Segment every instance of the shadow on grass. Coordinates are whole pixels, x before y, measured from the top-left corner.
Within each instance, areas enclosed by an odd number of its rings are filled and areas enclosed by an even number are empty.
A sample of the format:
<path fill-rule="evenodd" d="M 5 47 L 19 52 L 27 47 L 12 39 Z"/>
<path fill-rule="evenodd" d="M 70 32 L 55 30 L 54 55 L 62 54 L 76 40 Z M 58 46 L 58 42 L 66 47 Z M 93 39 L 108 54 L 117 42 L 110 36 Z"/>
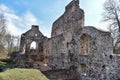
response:
<path fill-rule="evenodd" d="M 8 69 L 12 69 L 15 68 L 15 64 L 11 61 L 8 59 L 0 59 L 0 72 L 2 72 Z M 0 80 L 2 80 L 1 78 Z"/>

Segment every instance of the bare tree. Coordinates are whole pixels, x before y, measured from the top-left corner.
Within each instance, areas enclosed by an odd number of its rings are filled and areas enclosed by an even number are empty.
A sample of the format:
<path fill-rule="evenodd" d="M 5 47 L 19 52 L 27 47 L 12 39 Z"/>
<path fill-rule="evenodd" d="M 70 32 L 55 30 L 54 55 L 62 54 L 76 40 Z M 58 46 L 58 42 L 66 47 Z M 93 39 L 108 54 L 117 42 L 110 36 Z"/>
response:
<path fill-rule="evenodd" d="M 13 51 L 19 51 L 19 39 L 20 41 L 19 36 L 15 36 L 11 35 L 7 29 L 5 28 L 9 26 L 6 26 L 6 20 L 3 14 L 0 13 L 0 57 L 8 57 L 6 56 L 12 54 Z"/>
<path fill-rule="evenodd" d="M 16 36 L 15 39 L 16 37 L 16 51 L 19 51 L 20 45 L 20 36 Z"/>
<path fill-rule="evenodd" d="M 4 41 L 6 33 L 6 28 L 5 19 L 3 14 L 0 14 L 0 52 L 4 52 L 5 48 L 4 45 L 5 45 Z"/>
<path fill-rule="evenodd" d="M 103 20 L 104 21 L 108 23 L 109 25 L 110 33 L 111 31 L 114 41 L 114 48 L 116 48 L 117 47 L 118 49 L 118 45 L 120 42 L 120 0 L 106 0 L 106 2 L 104 4 Z"/>
<path fill-rule="evenodd" d="M 117 27 L 119 32 L 120 32 L 120 1 L 118 0 L 107 0 L 104 5 L 104 9 L 103 18 L 104 21 L 108 21 L 110 23 L 110 27 Z"/>
<path fill-rule="evenodd" d="M 13 37 L 8 33 L 5 37 L 5 42 L 6 50 L 9 54 L 10 53 L 14 50 L 12 50 L 13 46 Z"/>

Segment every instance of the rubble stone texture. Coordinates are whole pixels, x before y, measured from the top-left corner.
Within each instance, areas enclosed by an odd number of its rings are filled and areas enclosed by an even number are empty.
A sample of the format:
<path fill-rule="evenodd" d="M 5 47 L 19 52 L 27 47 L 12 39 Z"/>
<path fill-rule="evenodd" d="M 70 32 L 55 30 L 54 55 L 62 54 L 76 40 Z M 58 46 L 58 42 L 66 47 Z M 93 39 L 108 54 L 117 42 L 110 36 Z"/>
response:
<path fill-rule="evenodd" d="M 26 58 L 24 63 L 24 67 L 33 67 L 39 69 L 44 73 L 52 80 L 120 80 L 120 56 L 113 54 L 113 43 L 112 38 L 110 32 L 107 32 L 99 30 L 92 26 L 84 26 L 84 12 L 83 10 L 79 8 L 79 0 L 73 0 L 66 6 L 64 14 L 56 20 L 53 24 L 52 29 L 51 38 L 46 37 L 39 31 L 39 27 L 36 25 L 32 25 L 32 28 L 28 31 L 27 32 L 22 34 L 21 36 L 20 53 L 21 54 L 25 54 Z M 36 43 L 35 48 L 36 49 L 32 48 L 31 47 L 32 42 Z"/>

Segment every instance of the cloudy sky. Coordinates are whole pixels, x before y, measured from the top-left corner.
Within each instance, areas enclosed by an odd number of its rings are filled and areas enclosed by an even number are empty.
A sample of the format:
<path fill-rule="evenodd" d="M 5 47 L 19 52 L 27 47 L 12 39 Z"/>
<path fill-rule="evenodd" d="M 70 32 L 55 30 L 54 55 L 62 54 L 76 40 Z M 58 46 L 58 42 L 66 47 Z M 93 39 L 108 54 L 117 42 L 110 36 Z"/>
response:
<path fill-rule="evenodd" d="M 46 36 L 50 37 L 51 32 L 52 24 L 58 17 L 64 13 L 65 7 L 71 0 L 0 0 L 0 13 L 4 13 L 4 15 L 6 19 L 6 23 L 8 27 L 7 29 L 14 35 L 20 35 L 20 34 L 25 32 L 32 27 L 30 26 L 32 25 L 39 25 L 40 31 Z M 80 6 L 85 12 L 85 26 L 94 26 L 98 28 L 103 30 L 107 30 L 107 26 L 100 20 L 102 20 L 102 16 L 101 15 L 103 11 L 103 3 L 106 1 L 104 0 L 80 0 Z"/>

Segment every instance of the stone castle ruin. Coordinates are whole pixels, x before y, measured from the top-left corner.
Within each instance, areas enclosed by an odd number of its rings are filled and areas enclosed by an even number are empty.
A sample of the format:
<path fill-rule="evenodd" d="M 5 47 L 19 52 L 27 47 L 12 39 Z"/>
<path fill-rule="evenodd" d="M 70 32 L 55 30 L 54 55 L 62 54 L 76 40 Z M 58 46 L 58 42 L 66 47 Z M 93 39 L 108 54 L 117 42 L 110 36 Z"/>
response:
<path fill-rule="evenodd" d="M 39 26 L 35 25 L 32 25 L 32 28 L 26 32 L 21 35 L 20 53 L 19 58 L 15 58 L 15 59 L 20 67 L 33 67 L 40 70 L 41 71 L 48 77 L 52 80 L 120 80 L 120 56 L 114 55 L 113 54 L 113 41 L 110 32 L 107 32 L 99 30 L 92 26 L 84 26 L 84 11 L 80 8 L 79 7 L 79 0 L 73 0 L 65 7 L 65 11 L 64 14 L 57 19 L 53 24 L 52 29 L 51 38 L 48 38 L 43 35 L 39 30 Z"/>

